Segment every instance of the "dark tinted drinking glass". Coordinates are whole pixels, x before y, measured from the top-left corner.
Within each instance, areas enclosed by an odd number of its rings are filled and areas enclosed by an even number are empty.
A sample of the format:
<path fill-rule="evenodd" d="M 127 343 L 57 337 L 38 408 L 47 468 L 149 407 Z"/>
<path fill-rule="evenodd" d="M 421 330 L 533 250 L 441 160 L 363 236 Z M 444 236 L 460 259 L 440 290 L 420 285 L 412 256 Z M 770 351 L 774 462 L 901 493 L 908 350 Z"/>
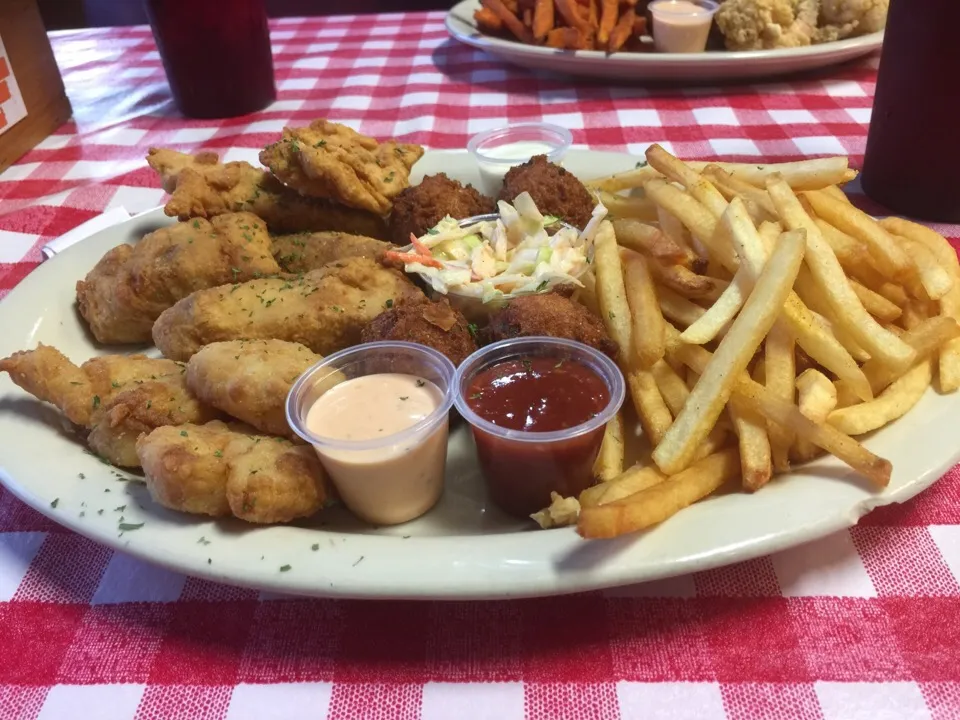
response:
<path fill-rule="evenodd" d="M 145 0 L 145 6 L 175 102 L 184 115 L 197 118 L 218 118 L 235 116 L 261 110 L 276 98 L 272 58 L 266 14 L 262 0 Z"/>
<path fill-rule="evenodd" d="M 862 177 L 862 186 L 868 196 L 898 213 L 929 221 L 960 222 L 960 133 L 957 128 L 960 111 L 960 94 L 957 90 L 957 75 L 960 70 L 960 43 L 956 34 L 960 23 L 960 2 L 956 0 L 894 0 L 890 3 Z"/>

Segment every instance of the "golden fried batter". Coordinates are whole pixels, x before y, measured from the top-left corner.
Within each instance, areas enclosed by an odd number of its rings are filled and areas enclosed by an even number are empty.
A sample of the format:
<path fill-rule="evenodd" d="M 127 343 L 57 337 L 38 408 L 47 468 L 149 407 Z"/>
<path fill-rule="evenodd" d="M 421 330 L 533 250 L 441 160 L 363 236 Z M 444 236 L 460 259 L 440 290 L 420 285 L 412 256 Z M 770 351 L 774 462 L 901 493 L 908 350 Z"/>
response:
<path fill-rule="evenodd" d="M 278 233 L 321 231 L 340 231 L 380 238 L 386 238 L 386 224 L 379 215 L 343 206 L 331 201 L 305 197 L 286 187 L 266 171 L 244 162 L 219 163 L 217 154 L 206 151 L 193 156 L 162 148 L 151 148 L 147 158 L 148 163 L 161 177 L 164 189 L 172 195 L 165 208 L 165 214 L 183 219 L 198 217 L 211 217 L 228 212 L 249 211 L 262 218 L 271 230 Z"/>
<path fill-rule="evenodd" d="M 362 327 L 385 308 L 413 298 L 422 299 L 423 295 L 401 272 L 385 268 L 369 258 L 352 258 L 297 277 L 264 279 L 199 291 L 180 301 L 161 315 L 153 327 L 153 340 L 164 355 L 172 359 L 187 360 L 206 344 L 217 341 L 243 339 L 276 339 L 302 343 L 316 353 L 326 355 L 359 342 Z"/>
<path fill-rule="evenodd" d="M 281 523 L 312 515 L 322 508 L 329 496 L 326 476 L 313 449 L 306 446 L 295 446 L 286 439 L 259 435 L 247 427 L 214 421 L 201 425 L 190 424 L 159 428 L 141 437 L 137 443 L 137 449 L 144 471 L 149 492 L 155 501 L 168 508 L 189 513 L 219 517 L 232 515 L 252 523 Z"/>
<path fill-rule="evenodd" d="M 425 151 L 421 146 L 401 143 L 391 140 L 381 143 L 344 125 L 321 119 L 313 122 L 306 128 L 284 128 L 282 140 L 261 150 L 260 160 L 285 184 L 308 196 L 334 199 L 348 206 L 384 215 L 390 212 L 393 198 L 409 184 L 409 171 Z"/>
<path fill-rule="evenodd" d="M 154 320 L 166 309 L 182 298 L 197 290 L 279 273 L 280 269 L 271 254 L 270 238 L 261 219 L 249 213 L 229 213 L 215 217 L 211 223 L 204 219 L 195 219 L 162 228 L 147 235 L 134 245 L 123 244 L 110 250 L 76 287 L 78 307 L 97 340 L 102 343 L 129 343 L 149 341 Z"/>
<path fill-rule="evenodd" d="M 452 307 L 446 297 L 437 301 L 406 304 L 384 311 L 363 329 L 361 339 L 363 343 L 387 340 L 412 342 L 433 348 L 458 365 L 477 349 L 470 325 L 461 313 Z"/>
<path fill-rule="evenodd" d="M 356 257 L 377 258 L 383 251 L 393 249 L 392 244 L 376 239 L 362 236 L 336 232 L 317 232 L 273 237 L 273 250 L 276 260 L 285 271 L 293 273 L 307 272 L 318 269 L 331 262 Z"/>
<path fill-rule="evenodd" d="M 36 397 L 59 408 L 71 422 L 90 431 L 86 441 L 96 453 L 114 465 L 132 467 L 140 465 L 135 450 L 136 439 L 142 433 L 163 425 L 208 421 L 217 417 L 218 413 L 192 396 L 186 387 L 183 366 L 170 360 L 149 358 L 142 355 L 110 355 L 91 359 L 78 367 L 55 348 L 41 344 L 34 350 L 19 352 L 0 361 L 0 371 L 7 371 L 17 385 Z"/>
<path fill-rule="evenodd" d="M 211 343 L 203 347 L 188 362 L 186 377 L 187 385 L 194 394 L 205 402 L 267 434 L 296 437 L 288 425 L 285 414 L 286 397 L 292 385 L 302 373 L 323 358 L 299 343 L 271 339 L 267 340 L 242 340 Z"/>

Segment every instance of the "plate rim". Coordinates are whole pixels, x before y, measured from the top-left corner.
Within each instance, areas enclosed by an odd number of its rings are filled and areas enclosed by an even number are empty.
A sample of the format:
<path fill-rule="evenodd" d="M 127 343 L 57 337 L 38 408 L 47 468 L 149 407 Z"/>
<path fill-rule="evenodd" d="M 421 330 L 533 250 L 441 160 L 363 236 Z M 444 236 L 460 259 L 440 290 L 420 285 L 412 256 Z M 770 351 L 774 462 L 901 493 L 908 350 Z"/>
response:
<path fill-rule="evenodd" d="M 602 563 L 658 530 L 606 541 L 583 541 L 572 528 L 482 535 L 396 537 L 283 526 L 251 529 L 250 535 L 268 531 L 297 538 L 300 532 L 309 532 L 314 538 L 340 541 L 385 549 L 384 557 L 369 563 L 389 574 L 390 557 L 396 547 L 408 554 L 436 553 L 435 563 L 469 564 L 472 556 L 500 550 L 496 569 L 478 562 L 480 577 L 467 586 L 451 585 L 442 571 L 414 579 L 402 578 L 399 584 L 386 586 L 366 574 L 350 578 L 350 561 L 317 564 L 305 545 L 292 548 L 289 556 L 311 565 L 317 576 L 247 574 L 200 562 L 199 558 L 137 540 L 133 544 L 82 521 L 64 507 L 53 507 L 34 482 L 20 482 L 6 470 L 7 461 L 0 455 L 0 481 L 16 497 L 49 519 L 99 544 L 171 570 L 219 582 L 287 594 L 319 597 L 439 600 L 481 600 L 559 595 L 631 585 L 719 567 L 767 555 L 814 540 L 855 525 L 861 516 L 878 506 L 904 502 L 932 485 L 960 459 L 960 447 L 955 447 L 906 483 L 882 494 L 868 494 L 843 507 L 843 511 L 819 516 L 813 521 L 769 537 L 753 536 L 736 546 L 716 546 L 698 555 L 688 555 L 668 563 L 656 560 L 656 552 L 627 567 L 597 567 L 597 573 L 587 574 L 582 567 L 566 574 L 551 564 L 559 553 L 581 554 Z M 47 275 L 42 266 L 65 265 L 58 255 L 79 255 L 81 248 L 95 238 L 141 222 L 176 222 L 158 208 L 140 213 L 64 250 L 25 277 L 2 302 L 6 306 L 11 297 L 28 296 L 34 284 L 41 288 Z M 207 533 L 210 537 L 229 536 L 219 521 L 173 515 L 183 523 L 172 523 L 157 532 Z M 591 163 L 610 158 L 633 163 L 635 155 L 573 148 L 569 153 Z M 729 502 L 728 498 L 758 497 L 738 494 L 718 497 L 684 511 L 693 523 L 697 515 L 715 513 L 714 501 Z M 534 577 L 517 574 L 516 568 L 503 568 L 504 563 L 528 564 L 534 555 L 544 565 Z M 789 487 L 805 482 L 826 480 L 822 472 L 804 473 L 802 468 L 796 474 L 805 476 L 782 486 Z M 469 157 L 465 150 L 427 151 L 435 155 Z M 839 483 L 847 490 L 858 488 L 854 483 Z M 517 543 L 518 534 L 527 540 Z"/>

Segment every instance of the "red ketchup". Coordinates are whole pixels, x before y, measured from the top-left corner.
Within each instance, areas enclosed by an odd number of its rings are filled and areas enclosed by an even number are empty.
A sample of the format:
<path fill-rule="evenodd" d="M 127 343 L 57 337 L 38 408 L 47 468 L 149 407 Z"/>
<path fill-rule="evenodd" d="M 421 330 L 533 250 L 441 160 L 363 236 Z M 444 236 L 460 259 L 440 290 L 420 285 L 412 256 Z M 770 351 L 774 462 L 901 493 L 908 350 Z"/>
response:
<path fill-rule="evenodd" d="M 478 427 L 473 428 L 479 461 L 494 502 L 508 514 L 525 517 L 549 505 L 551 490 L 566 496 L 575 496 L 592 483 L 592 468 L 598 454 L 604 431 L 603 425 L 586 433 L 578 434 L 575 428 L 600 414 L 610 402 L 610 392 L 605 382 L 595 371 L 577 361 L 543 357 L 505 360 L 480 372 L 472 379 L 466 393 L 466 404 L 481 418 L 504 429 L 528 433 L 529 437 L 518 439 L 495 436 Z M 537 440 L 536 434 L 570 430 L 569 437 Z"/>

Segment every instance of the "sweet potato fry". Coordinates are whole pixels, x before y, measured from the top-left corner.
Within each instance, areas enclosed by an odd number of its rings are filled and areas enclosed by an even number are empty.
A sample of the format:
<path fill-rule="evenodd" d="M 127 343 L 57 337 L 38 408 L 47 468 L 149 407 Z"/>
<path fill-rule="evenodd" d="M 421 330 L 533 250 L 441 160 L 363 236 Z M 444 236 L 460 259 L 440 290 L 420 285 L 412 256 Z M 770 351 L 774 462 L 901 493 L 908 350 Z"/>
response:
<path fill-rule="evenodd" d="M 586 40 L 583 34 L 579 30 L 569 27 L 555 28 L 547 33 L 545 46 L 557 49 L 578 51 L 586 48 Z"/>
<path fill-rule="evenodd" d="M 621 15 L 619 20 L 610 34 L 609 40 L 607 46 L 607 53 L 613 53 L 621 49 L 633 33 L 634 21 L 636 17 L 636 13 L 633 9 L 629 9 Z"/>
<path fill-rule="evenodd" d="M 601 0 L 601 9 L 599 26 L 597 34 L 597 38 L 598 44 L 606 46 L 609 41 L 610 36 L 617 23 L 619 9 L 618 0 Z"/>
<path fill-rule="evenodd" d="M 538 41 L 542 42 L 546 39 L 549 32 L 553 29 L 555 21 L 554 5 L 553 0 L 536 0 L 534 8 L 532 30 L 534 38 Z"/>
<path fill-rule="evenodd" d="M 506 28 L 522 42 L 527 43 L 531 43 L 533 39 L 529 30 L 525 27 L 520 18 L 505 5 L 503 0 L 481 0 L 482 5 L 498 16 Z"/>
<path fill-rule="evenodd" d="M 474 19 L 477 24 L 479 29 L 485 32 L 492 33 L 496 33 L 502 31 L 504 26 L 502 21 L 498 15 L 488 8 L 482 7 L 474 13 Z"/>
<path fill-rule="evenodd" d="M 556 9 L 560 16 L 567 25 L 580 31 L 585 35 L 592 30 L 580 7 L 574 0 L 554 0 Z"/>

